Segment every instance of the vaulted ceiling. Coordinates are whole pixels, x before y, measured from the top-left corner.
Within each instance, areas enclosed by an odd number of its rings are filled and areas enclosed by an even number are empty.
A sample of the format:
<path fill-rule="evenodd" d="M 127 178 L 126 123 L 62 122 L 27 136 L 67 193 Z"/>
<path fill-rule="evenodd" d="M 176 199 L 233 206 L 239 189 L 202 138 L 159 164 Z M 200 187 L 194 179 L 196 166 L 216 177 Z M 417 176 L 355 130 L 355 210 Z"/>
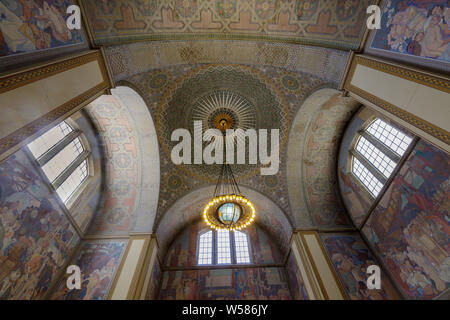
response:
<path fill-rule="evenodd" d="M 363 36 L 367 6 L 376 1 L 368 0 L 349 1 L 343 0 L 214 0 L 207 1 L 189 0 L 175 0 L 167 1 L 150 0 L 144 1 L 110 0 L 106 1 L 86 0 L 86 8 L 96 43 L 106 45 L 128 42 L 155 40 L 188 40 L 211 39 L 274 41 L 302 44 L 310 44 L 345 49 L 357 49 Z"/>
<path fill-rule="evenodd" d="M 95 43 L 107 45 L 106 51 L 113 77 L 117 84 L 132 87 L 143 97 L 153 121 L 158 141 L 160 168 L 159 192 L 156 213 L 145 213 L 154 216 L 153 228 L 162 238 L 163 246 L 185 225 L 200 217 L 201 207 L 212 192 L 207 193 L 215 183 L 220 167 L 216 165 L 175 165 L 171 160 L 171 150 L 178 143 L 170 141 L 173 130 L 187 128 L 193 136 L 193 120 L 202 121 L 204 130 L 214 127 L 214 116 L 224 110 L 220 99 L 228 101 L 226 111 L 233 121 L 233 128 L 280 129 L 280 169 L 276 175 L 260 176 L 259 165 L 232 165 L 240 186 L 269 208 L 260 207 L 261 215 L 258 222 L 273 234 L 288 234 L 292 228 L 309 227 L 339 228 L 351 226 L 338 193 L 336 169 L 337 150 L 345 125 L 359 105 L 354 102 L 344 99 L 336 91 L 345 69 L 349 49 L 358 49 L 363 36 L 362 19 L 365 14 L 364 6 L 373 1 L 263 1 L 194 1 L 86 1 Z M 137 221 L 143 218 L 136 218 L 123 231 L 137 231 Z M 288 239 L 278 236 L 279 243 L 286 247 Z M 137 142 L 138 154 L 143 154 L 142 146 Z M 142 166 L 150 158 L 142 159 Z"/>

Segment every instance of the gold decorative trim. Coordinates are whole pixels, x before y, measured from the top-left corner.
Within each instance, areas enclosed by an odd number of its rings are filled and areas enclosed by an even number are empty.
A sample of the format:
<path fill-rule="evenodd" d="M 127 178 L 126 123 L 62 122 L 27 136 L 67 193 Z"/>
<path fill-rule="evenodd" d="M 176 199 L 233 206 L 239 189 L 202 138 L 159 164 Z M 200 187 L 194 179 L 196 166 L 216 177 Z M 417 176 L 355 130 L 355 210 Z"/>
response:
<path fill-rule="evenodd" d="M 295 237 L 293 243 L 296 246 L 291 246 L 293 252 L 298 265 L 303 267 L 305 273 L 306 279 L 303 279 L 305 283 L 309 284 L 312 296 L 308 292 L 307 294 L 310 300 L 321 300 L 325 299 L 323 291 L 320 287 L 319 281 L 315 272 L 310 258 L 306 250 L 306 244 L 302 237 L 301 232 L 296 232 Z M 300 261 L 299 261 L 297 256 L 295 252 L 299 255 Z"/>
<path fill-rule="evenodd" d="M 49 112 L 45 115 L 35 120 L 23 127 L 15 131 L 9 135 L 1 139 L 0 140 L 0 154 L 2 154 L 14 146 L 20 143 L 31 135 L 35 134 L 44 127 L 50 124 L 70 112 L 78 111 L 80 105 L 82 107 L 84 102 L 89 101 L 96 97 L 106 89 L 108 88 L 108 84 L 104 80 L 103 82 L 85 92 L 53 110 Z"/>
<path fill-rule="evenodd" d="M 40 80 L 69 70 L 93 61 L 98 60 L 102 67 L 102 72 L 105 76 L 105 67 L 103 63 L 100 51 L 97 50 L 74 58 L 56 62 L 30 70 L 11 75 L 0 77 L 0 94 L 17 88 Z M 104 77 L 104 79 L 108 79 L 108 77 Z"/>
<path fill-rule="evenodd" d="M 126 300 L 133 300 L 135 296 L 139 284 L 139 280 L 144 269 L 145 261 L 148 254 L 150 243 L 151 245 L 151 236 L 147 235 L 141 235 L 137 236 L 130 236 L 130 241 L 139 240 L 144 240 L 144 243 L 140 253 L 130 286 L 127 295 Z"/>
<path fill-rule="evenodd" d="M 349 298 L 343 287 L 335 269 L 334 265 L 332 264 L 321 239 L 318 233 L 314 233 L 314 235 L 319 244 L 319 246 L 326 260 L 336 282 L 343 297 L 343 298 L 348 300 Z"/>
<path fill-rule="evenodd" d="M 355 55 L 351 66 L 350 75 L 347 79 L 345 87 L 349 88 L 352 79 L 357 66 L 357 65 L 361 65 L 383 72 L 408 80 L 449 93 L 450 93 L 450 80 L 430 73 L 425 73 L 408 68 L 392 64 L 376 59 L 361 55 Z"/>
<path fill-rule="evenodd" d="M 450 145 L 450 133 L 443 129 L 436 126 L 392 104 L 357 87 L 351 84 L 357 66 L 361 65 L 386 73 L 423 85 L 448 93 L 450 93 L 450 80 L 444 78 L 429 74 L 422 73 L 414 70 L 386 63 L 378 60 L 374 60 L 357 54 L 352 60 L 349 72 L 346 78 L 344 88 L 349 91 L 373 104 L 394 115 L 408 123 L 420 129 L 434 137 Z"/>
<path fill-rule="evenodd" d="M 128 300 L 133 299 L 138 283 L 138 279 L 140 278 L 147 253 L 151 239 L 151 235 L 130 235 L 127 245 L 127 247 L 123 255 L 114 279 L 107 296 L 107 300 L 111 300 L 118 283 L 119 278 L 122 274 L 125 263 L 128 258 L 130 251 L 132 245 L 134 240 L 144 240 L 144 243 L 140 252 L 139 256 L 128 291 L 125 299 Z"/>
<path fill-rule="evenodd" d="M 307 254 L 309 259 L 315 275 L 318 281 L 320 288 L 325 299 L 326 300 L 330 300 L 322 279 L 319 272 L 316 264 L 313 257 L 306 240 L 305 235 L 313 235 L 317 233 L 313 231 L 308 231 L 306 232 L 301 232 L 300 235 L 302 240 L 304 244 L 305 250 Z"/>

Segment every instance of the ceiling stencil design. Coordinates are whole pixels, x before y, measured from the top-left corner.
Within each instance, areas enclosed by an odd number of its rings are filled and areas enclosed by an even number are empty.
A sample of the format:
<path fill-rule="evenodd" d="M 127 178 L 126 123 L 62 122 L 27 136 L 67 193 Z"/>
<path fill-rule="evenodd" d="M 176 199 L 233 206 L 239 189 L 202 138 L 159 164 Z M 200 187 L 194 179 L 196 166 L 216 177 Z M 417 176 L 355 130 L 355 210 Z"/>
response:
<path fill-rule="evenodd" d="M 178 199 L 192 191 L 215 184 L 218 165 L 185 165 L 177 166 L 170 160 L 170 153 L 175 143 L 169 140 L 173 130 L 180 128 L 192 130 L 191 120 L 203 113 L 203 120 L 207 128 L 210 116 L 214 114 L 216 108 L 211 108 L 206 112 L 202 111 L 199 102 L 214 95 L 226 93 L 237 97 L 245 102 L 245 108 L 232 111 L 239 123 L 249 123 L 256 128 L 280 128 L 280 141 L 284 141 L 290 129 L 290 122 L 308 95 L 320 87 L 335 87 L 337 84 L 306 73 L 290 72 L 280 68 L 261 66 L 227 65 L 219 64 L 201 65 L 181 65 L 158 69 L 135 75 L 127 79 L 127 82 L 143 94 L 155 122 L 160 145 L 161 169 L 161 182 L 156 225 L 162 216 Z M 285 160 L 286 156 L 286 146 L 282 143 L 280 154 L 280 169 L 277 175 L 269 176 L 260 175 L 259 166 L 245 165 L 233 165 L 240 184 L 260 192 L 276 203 L 288 216 L 292 224 L 295 220 L 291 215 L 287 193 Z M 255 111 L 255 118 L 249 120 L 244 117 L 248 110 Z"/>
<path fill-rule="evenodd" d="M 84 0 L 85 6 L 90 19 L 96 44 L 114 44 L 150 40 L 189 40 L 212 39 L 274 41 L 319 45 L 343 49 L 358 49 L 365 30 L 366 7 L 375 1 L 369 0 L 350 1 L 346 0 L 208 0 L 203 1 L 191 0 L 150 0 L 146 1 L 110 0 L 106 1 Z"/>

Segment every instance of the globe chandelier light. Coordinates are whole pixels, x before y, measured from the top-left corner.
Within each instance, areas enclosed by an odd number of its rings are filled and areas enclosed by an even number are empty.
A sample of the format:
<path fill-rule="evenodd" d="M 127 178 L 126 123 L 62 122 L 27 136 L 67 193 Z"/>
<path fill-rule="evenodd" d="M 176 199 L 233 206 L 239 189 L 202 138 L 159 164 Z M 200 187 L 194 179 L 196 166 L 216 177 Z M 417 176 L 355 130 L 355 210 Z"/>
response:
<path fill-rule="evenodd" d="M 203 213 L 203 219 L 208 226 L 215 230 L 227 230 L 231 231 L 244 229 L 254 222 L 256 215 L 256 211 L 252 202 L 243 196 L 235 179 L 230 165 L 224 161 L 218 178 L 213 197 L 204 208 Z M 217 123 L 223 135 L 223 142 L 224 146 L 223 150 L 225 151 L 226 137 L 226 131 L 230 126 L 228 118 L 225 113 Z"/>

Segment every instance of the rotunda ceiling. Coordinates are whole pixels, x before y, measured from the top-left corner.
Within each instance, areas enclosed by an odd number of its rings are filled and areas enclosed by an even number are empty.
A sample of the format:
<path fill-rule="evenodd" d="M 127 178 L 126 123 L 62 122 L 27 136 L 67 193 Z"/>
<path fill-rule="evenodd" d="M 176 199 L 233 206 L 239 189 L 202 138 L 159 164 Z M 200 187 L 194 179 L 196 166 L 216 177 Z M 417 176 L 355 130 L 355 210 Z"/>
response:
<path fill-rule="evenodd" d="M 220 66 L 204 66 L 188 74 L 177 81 L 170 87 L 164 96 L 158 110 L 157 127 L 159 139 L 166 156 L 170 158 L 171 151 L 178 141 L 171 141 L 172 132 L 180 128 L 190 129 L 191 137 L 194 137 L 194 121 L 201 121 L 203 134 L 209 129 L 220 129 L 219 120 L 227 120 L 230 129 L 240 129 L 244 130 L 253 129 L 279 129 L 281 143 L 286 140 L 289 123 L 289 117 L 287 105 L 283 96 L 268 77 L 251 68 L 242 66 L 218 65 Z M 213 183 L 217 180 L 222 165 L 207 165 L 189 164 L 180 166 L 188 174 Z M 237 179 L 260 174 L 258 165 L 248 163 L 249 156 L 246 152 L 246 164 L 231 165 Z M 292 77 L 286 76 L 283 80 L 290 89 L 300 89 L 300 83 Z M 211 142 L 203 142 L 204 149 Z M 236 139 L 246 139 L 242 135 Z"/>

